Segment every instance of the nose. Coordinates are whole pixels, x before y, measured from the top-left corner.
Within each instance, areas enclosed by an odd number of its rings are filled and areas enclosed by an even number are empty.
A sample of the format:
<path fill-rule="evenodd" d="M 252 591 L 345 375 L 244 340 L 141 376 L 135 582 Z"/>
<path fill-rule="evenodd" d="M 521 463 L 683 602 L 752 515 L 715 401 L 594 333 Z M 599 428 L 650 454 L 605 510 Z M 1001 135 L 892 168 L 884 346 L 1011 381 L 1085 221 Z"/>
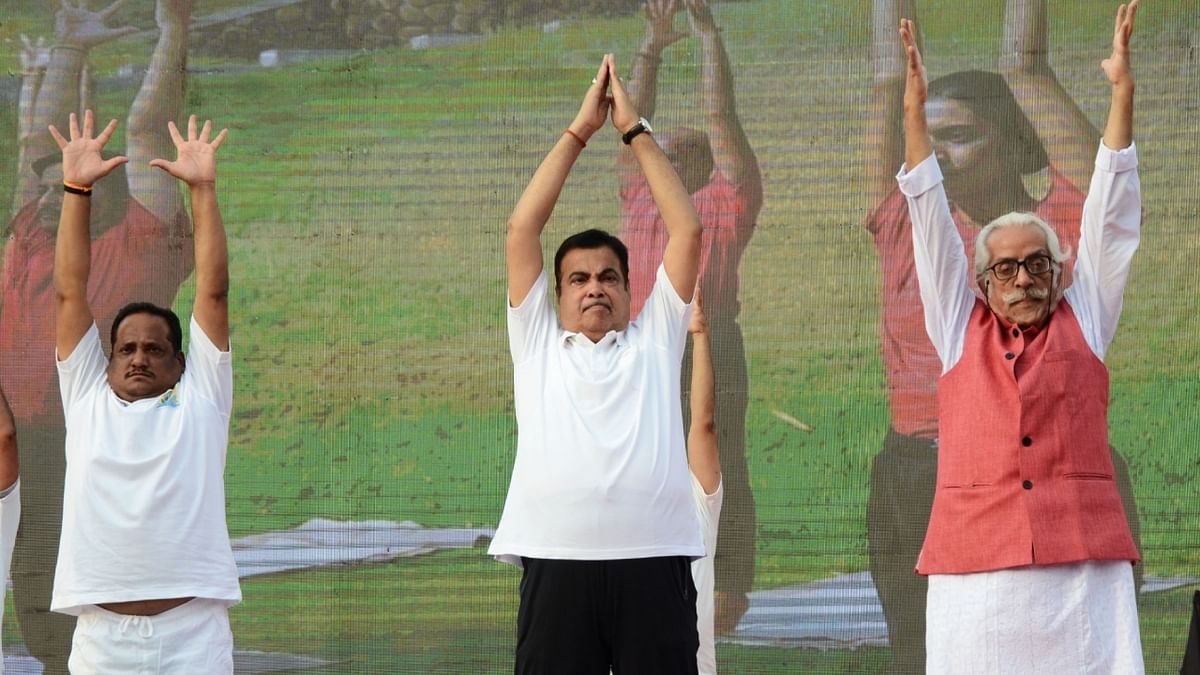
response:
<path fill-rule="evenodd" d="M 1033 282 L 1033 277 L 1029 273 L 1024 264 L 1018 266 L 1017 273 L 1013 280 L 1013 285 L 1019 288 L 1028 288 Z"/>

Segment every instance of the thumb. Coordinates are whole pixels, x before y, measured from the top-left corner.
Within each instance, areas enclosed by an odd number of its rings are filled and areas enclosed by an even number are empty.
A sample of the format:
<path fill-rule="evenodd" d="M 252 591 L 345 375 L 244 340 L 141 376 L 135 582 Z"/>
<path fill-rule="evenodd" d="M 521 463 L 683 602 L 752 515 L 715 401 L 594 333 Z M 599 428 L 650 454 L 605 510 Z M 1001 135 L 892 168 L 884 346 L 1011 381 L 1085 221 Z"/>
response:
<path fill-rule="evenodd" d="M 100 168 L 105 176 L 117 167 L 125 164 L 129 161 L 127 157 L 123 156 L 117 156 L 103 162 Z"/>

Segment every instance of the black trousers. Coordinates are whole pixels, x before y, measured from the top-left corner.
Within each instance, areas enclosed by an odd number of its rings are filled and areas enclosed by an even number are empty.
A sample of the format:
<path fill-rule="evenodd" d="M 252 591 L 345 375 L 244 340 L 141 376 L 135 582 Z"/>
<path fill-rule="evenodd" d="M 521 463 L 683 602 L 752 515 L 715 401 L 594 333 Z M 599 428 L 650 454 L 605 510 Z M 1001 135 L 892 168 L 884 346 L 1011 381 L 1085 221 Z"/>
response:
<path fill-rule="evenodd" d="M 515 675 L 608 675 L 610 668 L 613 675 L 696 675 L 697 667 L 696 593 L 687 557 L 668 557 L 601 561 L 554 560 L 523 558 L 524 573 L 520 584 Z"/>

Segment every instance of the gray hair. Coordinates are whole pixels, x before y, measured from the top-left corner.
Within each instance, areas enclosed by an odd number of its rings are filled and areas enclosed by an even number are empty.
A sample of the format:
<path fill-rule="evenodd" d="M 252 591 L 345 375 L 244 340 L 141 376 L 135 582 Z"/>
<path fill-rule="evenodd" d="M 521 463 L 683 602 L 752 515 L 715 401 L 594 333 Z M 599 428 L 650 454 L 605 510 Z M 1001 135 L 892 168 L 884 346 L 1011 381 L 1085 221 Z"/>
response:
<path fill-rule="evenodd" d="M 1071 251 L 1069 247 L 1065 252 L 1061 247 L 1057 234 L 1046 222 L 1034 213 L 1022 212 L 1011 212 L 997 218 L 986 225 L 978 234 L 975 241 L 975 252 L 974 267 L 977 278 L 982 276 L 986 271 L 991 261 L 991 254 L 987 247 L 987 241 L 991 234 L 997 230 L 1013 227 L 1033 227 L 1038 229 L 1043 233 L 1049 253 L 1053 261 L 1060 265 L 1070 257 Z"/>

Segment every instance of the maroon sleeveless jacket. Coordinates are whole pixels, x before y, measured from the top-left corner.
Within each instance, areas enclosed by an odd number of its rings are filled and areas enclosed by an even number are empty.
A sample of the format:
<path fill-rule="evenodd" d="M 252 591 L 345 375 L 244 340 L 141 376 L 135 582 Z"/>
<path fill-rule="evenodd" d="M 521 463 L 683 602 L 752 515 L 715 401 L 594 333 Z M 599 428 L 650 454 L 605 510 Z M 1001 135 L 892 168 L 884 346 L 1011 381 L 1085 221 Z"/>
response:
<path fill-rule="evenodd" d="M 983 301 L 977 300 L 969 321 L 961 358 L 939 381 L 939 441 L 937 486 L 926 538 L 916 567 L 919 574 L 968 573 L 1031 565 L 1046 565 L 1091 560 L 1139 560 L 1115 481 L 1107 434 L 1108 376 L 1106 368 L 1089 347 L 1066 300 L 1059 303 L 1048 324 L 1039 331 L 1022 331 L 997 319 Z"/>

